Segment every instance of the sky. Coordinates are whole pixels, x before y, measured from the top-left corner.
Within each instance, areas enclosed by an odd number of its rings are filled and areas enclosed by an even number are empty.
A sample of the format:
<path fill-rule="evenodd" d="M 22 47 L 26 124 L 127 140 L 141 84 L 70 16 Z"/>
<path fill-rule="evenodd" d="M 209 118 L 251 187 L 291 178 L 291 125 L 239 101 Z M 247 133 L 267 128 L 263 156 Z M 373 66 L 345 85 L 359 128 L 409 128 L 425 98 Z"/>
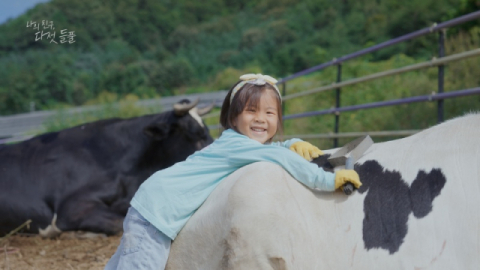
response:
<path fill-rule="evenodd" d="M 11 19 L 15 18 L 24 13 L 29 9 L 33 8 L 36 4 L 44 2 L 48 2 L 50 0 L 0 0 L 0 24 L 2 24 L 7 21 L 7 19 L 11 18 Z"/>

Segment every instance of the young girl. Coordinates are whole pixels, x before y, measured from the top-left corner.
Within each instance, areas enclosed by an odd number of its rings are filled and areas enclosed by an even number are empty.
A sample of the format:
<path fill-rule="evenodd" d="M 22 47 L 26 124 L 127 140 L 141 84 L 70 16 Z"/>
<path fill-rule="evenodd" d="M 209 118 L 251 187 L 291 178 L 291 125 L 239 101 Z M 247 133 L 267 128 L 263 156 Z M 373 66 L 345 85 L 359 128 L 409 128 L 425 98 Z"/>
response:
<path fill-rule="evenodd" d="M 358 188 L 361 184 L 357 173 L 352 170 L 339 170 L 334 175 L 307 161 L 323 153 L 314 146 L 298 139 L 272 143 L 272 139 L 282 125 L 281 98 L 279 90 L 275 85 L 277 81 L 269 76 L 258 74 L 248 74 L 240 77 L 240 81 L 228 92 L 222 107 L 220 121 L 225 130 L 212 144 L 188 157 L 185 161 L 177 163 L 173 166 L 155 173 L 142 184 L 131 201 L 131 206 L 124 221 L 124 233 L 119 247 L 104 269 L 164 269 L 167 261 L 171 243 L 188 220 L 201 205 L 220 182 L 236 170 L 246 165 L 260 161 L 267 161 L 280 165 L 296 179 L 310 188 L 316 188 L 328 191 L 333 191 L 348 182 L 352 183 Z"/>

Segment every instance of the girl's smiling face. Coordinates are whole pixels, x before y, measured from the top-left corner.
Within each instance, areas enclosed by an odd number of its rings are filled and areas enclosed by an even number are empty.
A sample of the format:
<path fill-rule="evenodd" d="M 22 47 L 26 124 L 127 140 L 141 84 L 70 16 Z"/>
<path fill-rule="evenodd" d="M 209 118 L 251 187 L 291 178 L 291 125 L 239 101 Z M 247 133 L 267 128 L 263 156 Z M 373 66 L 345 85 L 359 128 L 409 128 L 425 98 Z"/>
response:
<path fill-rule="evenodd" d="M 272 90 L 267 90 L 261 95 L 257 108 L 247 105 L 242 112 L 238 115 L 233 124 L 239 132 L 246 136 L 263 144 L 273 137 L 276 134 L 278 125 L 278 110 L 276 93 Z"/>

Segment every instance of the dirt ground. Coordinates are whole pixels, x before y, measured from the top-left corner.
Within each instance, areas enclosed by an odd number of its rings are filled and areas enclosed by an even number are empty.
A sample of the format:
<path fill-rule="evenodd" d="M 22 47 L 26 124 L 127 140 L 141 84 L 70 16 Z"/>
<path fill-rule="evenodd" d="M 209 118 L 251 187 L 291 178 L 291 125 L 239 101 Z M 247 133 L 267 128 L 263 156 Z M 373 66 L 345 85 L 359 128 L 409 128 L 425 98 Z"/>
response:
<path fill-rule="evenodd" d="M 108 237 L 104 236 L 98 236 L 94 238 L 89 238 L 90 235 L 77 232 L 68 232 L 55 239 L 43 239 L 39 236 L 28 236 L 16 235 L 9 237 L 5 240 L 0 242 L 0 270 L 23 270 L 44 269 L 53 270 L 84 269 L 103 269 L 110 257 L 112 256 L 120 242 L 121 235 Z"/>

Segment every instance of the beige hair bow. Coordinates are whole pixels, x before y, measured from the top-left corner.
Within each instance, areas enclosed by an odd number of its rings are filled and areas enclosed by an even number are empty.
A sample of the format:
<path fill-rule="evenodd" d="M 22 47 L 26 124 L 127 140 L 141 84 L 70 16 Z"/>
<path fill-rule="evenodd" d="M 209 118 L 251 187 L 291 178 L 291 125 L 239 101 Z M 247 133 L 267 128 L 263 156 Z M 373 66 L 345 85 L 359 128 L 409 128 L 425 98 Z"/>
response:
<path fill-rule="evenodd" d="M 277 92 L 281 99 L 281 94 L 276 84 L 278 81 L 272 77 L 268 75 L 264 75 L 259 73 L 257 74 L 247 74 L 240 76 L 240 80 L 243 80 L 239 83 L 238 83 L 232 91 L 230 98 L 230 104 L 238 90 L 240 90 L 246 83 L 250 84 L 259 85 L 264 85 L 267 83 L 273 86 Z"/>

